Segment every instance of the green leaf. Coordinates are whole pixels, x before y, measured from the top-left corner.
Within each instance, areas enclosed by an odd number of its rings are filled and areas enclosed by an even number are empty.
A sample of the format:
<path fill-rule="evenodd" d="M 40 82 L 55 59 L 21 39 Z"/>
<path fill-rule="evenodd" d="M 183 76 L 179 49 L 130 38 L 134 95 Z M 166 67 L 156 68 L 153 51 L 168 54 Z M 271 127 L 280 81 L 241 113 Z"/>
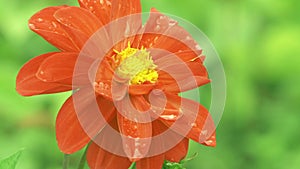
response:
<path fill-rule="evenodd" d="M 4 159 L 0 160 L 0 168 L 3 169 L 15 169 L 20 156 L 23 150 L 21 150 L 12 155 Z"/>
<path fill-rule="evenodd" d="M 163 169 L 187 169 L 182 165 L 184 164 L 177 163 L 166 161 L 165 160 L 163 167 Z"/>
<path fill-rule="evenodd" d="M 196 158 L 198 155 L 198 153 L 195 153 L 192 157 L 186 158 L 182 160 L 178 163 L 167 161 L 167 160 L 165 161 L 162 169 L 186 169 L 183 165 L 187 162 L 192 160 Z"/>

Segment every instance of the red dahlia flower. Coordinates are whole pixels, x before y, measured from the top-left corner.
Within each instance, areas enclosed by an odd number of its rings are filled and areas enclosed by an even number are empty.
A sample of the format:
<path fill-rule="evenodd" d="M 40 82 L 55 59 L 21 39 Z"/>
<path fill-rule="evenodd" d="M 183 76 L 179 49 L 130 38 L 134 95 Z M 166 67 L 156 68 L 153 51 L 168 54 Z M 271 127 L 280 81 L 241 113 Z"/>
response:
<path fill-rule="evenodd" d="M 209 83 L 208 74 L 203 64 L 202 50 L 186 31 L 175 21 L 153 9 L 148 20 L 143 27 L 140 0 L 79 0 L 80 7 L 66 6 L 49 7 L 38 12 L 30 18 L 29 25 L 31 29 L 60 50 L 35 57 L 24 65 L 18 74 L 16 88 L 21 95 L 26 96 L 72 91 L 75 93 L 64 103 L 58 114 L 56 122 L 56 134 L 58 145 L 61 151 L 67 154 L 71 154 L 81 149 L 90 142 L 87 153 L 87 161 L 91 169 L 100 168 L 127 168 L 135 161 L 137 169 L 160 169 L 165 161 L 178 162 L 186 156 L 189 139 L 210 146 L 215 146 L 215 128 L 209 112 L 201 105 L 194 101 L 181 97 L 177 94 L 200 86 Z"/>

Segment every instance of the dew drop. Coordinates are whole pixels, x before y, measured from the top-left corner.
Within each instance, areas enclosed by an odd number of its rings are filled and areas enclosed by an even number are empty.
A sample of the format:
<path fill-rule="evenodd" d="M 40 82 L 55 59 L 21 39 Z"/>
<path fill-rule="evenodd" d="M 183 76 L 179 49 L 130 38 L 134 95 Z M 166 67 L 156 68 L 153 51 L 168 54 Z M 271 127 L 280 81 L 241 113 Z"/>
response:
<path fill-rule="evenodd" d="M 136 148 L 134 152 L 134 153 L 133 157 L 136 158 L 142 157 L 142 155 L 139 150 L 139 149 Z"/>
<path fill-rule="evenodd" d="M 195 47 L 197 50 L 201 50 L 201 47 L 197 44 Z"/>
<path fill-rule="evenodd" d="M 205 136 L 209 133 L 208 132 L 207 130 L 203 130 L 203 132 L 202 130 L 200 134 L 203 136 Z"/>
<path fill-rule="evenodd" d="M 190 36 L 186 36 L 186 40 L 191 40 L 192 38 Z"/>
<path fill-rule="evenodd" d="M 38 18 L 37 21 L 41 23 L 42 22 L 43 22 L 45 21 L 41 18 Z"/>
<path fill-rule="evenodd" d="M 172 19 L 170 19 L 169 24 L 169 26 L 173 26 L 177 25 L 177 21 L 176 21 Z"/>
<path fill-rule="evenodd" d="M 129 36 L 130 32 L 130 26 L 128 22 L 126 23 L 125 36 Z"/>
<path fill-rule="evenodd" d="M 178 116 L 171 114 L 173 115 L 161 115 L 160 117 L 166 120 L 176 120 Z"/>
<path fill-rule="evenodd" d="M 156 25 L 155 29 L 153 30 L 158 31 L 159 31 L 161 27 L 159 26 L 161 25 Z"/>
<path fill-rule="evenodd" d="M 52 22 L 53 27 L 56 28 L 57 28 L 57 24 L 54 22 Z"/>
<path fill-rule="evenodd" d="M 197 127 L 197 124 L 195 123 L 191 123 L 191 127 Z"/>
<path fill-rule="evenodd" d="M 209 146 L 214 144 L 214 141 L 212 140 L 208 140 L 204 142 L 205 144 Z"/>
<path fill-rule="evenodd" d="M 31 29 L 35 29 L 36 28 L 34 24 L 30 23 L 29 26 Z"/>

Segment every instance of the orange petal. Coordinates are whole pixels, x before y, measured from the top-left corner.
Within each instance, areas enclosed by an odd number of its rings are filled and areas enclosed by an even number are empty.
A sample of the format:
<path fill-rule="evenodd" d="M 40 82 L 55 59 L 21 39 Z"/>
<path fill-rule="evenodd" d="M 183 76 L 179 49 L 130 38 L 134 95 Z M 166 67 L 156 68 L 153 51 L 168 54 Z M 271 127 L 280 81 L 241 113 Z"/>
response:
<path fill-rule="evenodd" d="M 36 76 L 41 80 L 45 82 L 59 82 L 70 85 L 72 84 L 72 81 L 73 71 L 78 55 L 77 53 L 62 53 L 62 52 L 53 55 L 44 60 L 41 64 L 38 71 L 37 70 Z"/>
<path fill-rule="evenodd" d="M 111 66 L 107 60 L 108 59 L 103 59 L 101 63 L 100 64 L 97 62 L 94 63 L 91 68 L 90 71 L 92 73 L 96 72 L 96 74 L 95 79 L 91 79 L 92 81 L 96 81 L 96 82 L 108 80 L 111 81 L 114 74 L 114 71 Z"/>
<path fill-rule="evenodd" d="M 155 63 L 158 67 L 158 71 L 159 75 L 158 82 L 161 88 L 168 92 L 177 93 L 189 90 L 205 84 L 211 82 L 208 78 L 208 74 L 200 58 L 195 58 L 189 61 L 185 62 L 177 56 L 183 54 L 191 52 L 179 52 L 177 53 L 171 54 L 160 57 L 155 60 Z"/>
<path fill-rule="evenodd" d="M 129 93 L 133 95 L 142 95 L 147 94 L 157 85 L 155 84 L 142 84 L 140 85 L 130 85 L 129 88 Z"/>
<path fill-rule="evenodd" d="M 172 162 L 177 162 L 177 163 L 181 161 L 183 159 L 184 159 L 187 154 L 188 151 L 189 141 L 187 138 L 185 138 L 180 142 L 173 148 L 165 153 L 165 159 Z"/>
<path fill-rule="evenodd" d="M 118 51 L 122 51 L 124 49 L 128 46 L 128 42 L 132 43 L 134 41 L 135 37 L 135 36 L 142 26 L 141 7 L 140 0 L 112 0 L 111 20 L 115 22 L 111 22 L 109 26 L 111 37 L 113 44 L 117 44 L 113 48 Z"/>
<path fill-rule="evenodd" d="M 91 97 L 94 97 L 93 93 L 89 93 L 88 91 L 81 89 L 70 97 L 64 104 L 58 114 L 56 121 L 56 136 L 58 144 L 60 150 L 67 154 L 71 154 L 79 150 L 87 144 L 91 138 L 95 137 L 104 126 L 113 118 L 115 110 L 113 106 L 112 102 L 108 101 L 104 99 L 100 96 L 97 97 L 97 103 L 93 104 L 91 101 Z M 102 112 L 102 118 L 100 117 L 98 109 Z M 80 121 L 79 121 L 78 117 L 80 117 Z"/>
<path fill-rule="evenodd" d="M 131 163 L 128 159 L 129 158 L 121 157 L 106 151 L 93 142 L 92 142 L 89 147 L 87 153 L 87 160 L 88 164 L 91 169 L 127 169 L 130 167 Z"/>
<path fill-rule="evenodd" d="M 131 161 L 135 161 L 142 158 L 147 154 L 150 147 L 151 141 L 152 130 L 151 123 L 142 123 L 131 121 L 124 117 L 118 113 L 117 116 L 119 129 L 122 134 L 123 146 L 124 150 L 128 157 Z"/>
<path fill-rule="evenodd" d="M 74 43 L 60 23 L 53 17 L 53 15 L 57 10 L 67 7 L 65 6 L 60 6 L 56 7 L 49 7 L 42 10 L 38 12 L 31 17 L 29 21 L 29 26 L 31 30 L 35 32 L 41 36 L 50 43 L 55 46 L 59 49 L 63 51 L 71 51 L 76 52 L 74 51 L 79 51 L 79 47 Z"/>
<path fill-rule="evenodd" d="M 141 7 L 140 0 L 112 0 L 112 11 L 111 15 L 112 19 L 113 20 L 129 15 L 134 14 L 141 13 Z"/>
<path fill-rule="evenodd" d="M 151 157 L 144 158 L 136 162 L 136 169 L 161 169 L 163 165 L 165 156 L 166 155 L 163 154 L 159 155 Z"/>
<path fill-rule="evenodd" d="M 187 61 L 187 65 L 192 72 L 193 72 L 194 76 L 199 76 L 208 77 L 208 73 L 205 66 L 203 65 L 203 61 L 201 57 L 198 57 L 194 59 L 188 62 Z"/>
<path fill-rule="evenodd" d="M 174 53 L 181 51 L 193 51 L 193 54 L 189 57 L 195 58 L 200 55 L 202 51 L 197 43 L 191 36 L 188 32 L 178 25 L 178 22 L 160 13 L 154 8 L 151 11 L 150 16 L 145 26 L 145 30 L 141 42 L 141 46 L 144 46 L 146 48 L 154 48 L 163 49 L 168 51 Z"/>
<path fill-rule="evenodd" d="M 195 76 L 199 76 L 208 77 L 208 73 L 201 59 L 201 57 L 194 58 L 190 58 L 188 59 L 192 59 L 187 61 L 181 60 L 183 58 L 180 56 L 188 55 L 193 52 L 191 51 L 182 51 L 184 52 L 179 52 L 163 56 L 155 60 L 155 64 L 159 67 L 157 68 L 164 71 L 162 72 L 168 72 L 169 77 L 171 74 L 172 76 L 176 74 L 176 78 L 178 79 L 182 79 L 188 76 L 194 75 Z M 163 76 L 164 74 L 161 73 L 158 75 Z"/>
<path fill-rule="evenodd" d="M 128 157 L 133 161 L 143 158 L 148 152 L 151 142 L 152 130 L 152 126 L 150 117 L 148 113 L 139 112 L 132 106 L 130 102 L 126 101 L 127 102 L 120 101 L 123 103 L 117 103 L 117 107 L 118 111 L 123 113 L 123 116 L 121 113 L 117 113 L 117 117 L 119 129 L 122 134 L 123 146 L 124 150 Z M 132 102 L 136 106 L 138 110 L 143 109 L 147 109 L 145 105 L 141 105 L 140 99 L 133 99 Z M 123 100 L 127 100 L 126 98 Z"/>
<path fill-rule="evenodd" d="M 79 150 L 85 146 L 90 140 L 90 138 L 86 133 L 81 126 L 74 108 L 73 102 L 73 98 L 72 96 L 68 98 L 68 99 L 64 104 L 60 110 L 57 117 L 56 122 L 56 137 L 58 144 L 59 147 L 61 151 L 67 154 L 71 154 Z"/>
<path fill-rule="evenodd" d="M 182 80 L 176 81 L 167 85 L 162 85 L 161 89 L 167 92 L 172 93 L 178 93 L 187 91 L 198 87 L 206 84 L 210 83 L 210 79 L 206 78 L 207 77 L 197 76 L 193 76 L 191 77 L 187 77 L 186 79 Z"/>
<path fill-rule="evenodd" d="M 87 10 L 83 8 L 77 7 L 66 7 L 56 11 L 53 16 L 62 24 L 66 27 L 68 28 L 77 30 L 83 33 L 88 37 L 95 33 L 102 25 L 98 18 Z"/>
<path fill-rule="evenodd" d="M 111 12 L 111 10 L 112 0 L 103 0 L 99 1 L 91 0 L 78 0 L 79 3 L 81 7 L 86 9 L 88 10 L 96 16 L 102 23 L 104 25 L 108 24 L 111 20 L 110 16 Z"/>
<path fill-rule="evenodd" d="M 36 57 L 27 62 L 27 63 L 22 67 L 17 76 L 16 83 L 16 89 L 18 93 L 24 96 L 29 96 L 42 94 L 46 94 L 62 92 L 72 90 L 72 86 L 67 86 L 55 83 L 47 83 L 40 80 L 36 77 L 36 74 L 38 70 L 41 63 L 46 59 L 58 53 L 48 53 Z"/>
<path fill-rule="evenodd" d="M 188 99 L 182 98 L 176 95 L 167 95 L 168 103 L 168 104 L 172 105 L 176 109 L 181 112 L 181 117 L 177 119 L 176 124 L 174 121 L 162 118 L 160 118 L 163 123 L 170 127 L 175 131 L 183 136 L 205 145 L 209 142 L 211 146 L 215 146 L 215 137 L 212 137 L 215 131 L 215 128 L 213 120 L 207 109 L 200 104 L 194 101 Z"/>
<path fill-rule="evenodd" d="M 45 82 L 54 82 L 69 85 L 77 86 L 89 83 L 88 75 L 88 71 L 90 66 L 93 62 L 92 58 L 87 57 L 81 58 L 80 61 L 80 66 L 78 63 L 78 53 L 65 53 L 61 52 L 53 55 L 42 62 L 36 75 L 39 79 Z M 73 78 L 77 78 L 75 82 L 77 84 L 73 84 Z M 76 74 L 74 73 L 75 69 L 77 69 Z M 80 81 L 80 84 L 77 82 Z"/>
<path fill-rule="evenodd" d="M 215 147 L 216 145 L 216 132 L 213 132 L 213 133 L 210 137 L 203 139 L 205 141 L 201 144 L 208 146 Z M 209 126 L 209 124 L 206 125 Z"/>

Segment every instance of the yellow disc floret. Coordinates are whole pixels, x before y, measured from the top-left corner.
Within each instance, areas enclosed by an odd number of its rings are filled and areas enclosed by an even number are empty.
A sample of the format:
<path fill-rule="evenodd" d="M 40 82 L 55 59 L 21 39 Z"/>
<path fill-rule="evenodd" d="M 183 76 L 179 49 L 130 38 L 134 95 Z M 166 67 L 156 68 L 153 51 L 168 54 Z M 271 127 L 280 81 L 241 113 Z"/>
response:
<path fill-rule="evenodd" d="M 140 49 L 132 48 L 131 48 L 129 43 L 127 48 L 120 52 L 119 52 L 115 50 L 116 54 L 113 58 L 113 59 L 117 65 L 116 70 L 116 74 L 121 78 L 128 79 L 130 84 L 142 84 L 146 82 L 152 83 L 156 82 L 158 78 L 158 74 L 156 70 L 154 69 L 158 66 L 155 65 L 149 52 L 144 49 L 138 50 Z"/>

